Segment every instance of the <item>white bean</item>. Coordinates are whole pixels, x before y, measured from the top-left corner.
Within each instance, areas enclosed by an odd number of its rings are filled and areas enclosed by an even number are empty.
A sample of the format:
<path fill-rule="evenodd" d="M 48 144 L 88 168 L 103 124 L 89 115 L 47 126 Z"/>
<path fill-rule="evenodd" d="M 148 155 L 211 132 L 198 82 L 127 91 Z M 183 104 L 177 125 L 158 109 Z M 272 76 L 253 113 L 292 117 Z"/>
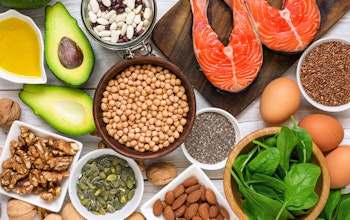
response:
<path fill-rule="evenodd" d="M 115 14 L 114 14 L 109 18 L 109 22 L 110 24 L 114 22 L 117 15 Z"/>
<path fill-rule="evenodd" d="M 102 0 L 102 4 L 107 7 L 111 6 L 111 0 Z"/>
<path fill-rule="evenodd" d="M 131 25 L 133 22 L 135 17 L 135 13 L 133 12 L 131 12 L 127 15 L 126 20 L 126 24 Z"/>
<path fill-rule="evenodd" d="M 110 26 L 110 30 L 113 31 L 113 30 L 117 30 L 117 24 L 114 22 L 112 22 Z"/>
<path fill-rule="evenodd" d="M 136 9 L 134 11 L 135 14 L 139 14 L 140 13 L 142 9 L 142 5 L 138 5 Z"/>
<path fill-rule="evenodd" d="M 111 36 L 111 31 L 107 30 L 103 30 L 105 31 L 101 31 L 97 34 L 101 37 L 106 37 Z"/>
<path fill-rule="evenodd" d="M 128 25 L 124 23 L 121 29 L 121 34 L 123 37 L 126 33 Z"/>
<path fill-rule="evenodd" d="M 116 23 L 120 22 L 124 22 L 127 16 L 128 15 L 124 12 L 125 13 L 119 14 L 115 17 L 115 22 L 118 22 Z"/>
<path fill-rule="evenodd" d="M 151 9 L 147 7 L 146 9 L 145 7 L 144 14 L 144 18 L 146 19 L 150 19 L 152 15 L 152 13 Z"/>
<path fill-rule="evenodd" d="M 91 11 L 88 12 L 90 22 L 95 23 L 96 23 L 97 19 L 97 18 L 96 14 Z"/>
<path fill-rule="evenodd" d="M 149 26 L 150 22 L 148 19 L 144 19 L 146 20 L 143 20 L 143 24 L 145 27 Z"/>
<path fill-rule="evenodd" d="M 95 28 L 99 31 L 97 32 L 104 30 L 105 30 L 105 26 L 103 25 L 97 25 Z"/>
<path fill-rule="evenodd" d="M 142 15 L 138 14 L 134 17 L 134 21 L 132 21 L 136 24 L 139 24 L 141 21 L 141 16 Z"/>
<path fill-rule="evenodd" d="M 97 1 L 98 0 L 90 0 L 90 3 L 92 12 L 96 14 L 97 12 L 98 14 L 99 9 L 99 5 Z"/>
<path fill-rule="evenodd" d="M 111 41 L 112 43 L 116 43 L 118 40 L 120 35 L 120 31 L 118 30 L 114 30 L 112 31 L 111 32 Z"/>
<path fill-rule="evenodd" d="M 97 23 L 101 24 L 102 25 L 108 25 L 109 23 L 109 21 L 103 18 L 99 17 L 98 19 L 97 17 Z"/>
<path fill-rule="evenodd" d="M 103 16 L 106 20 L 109 20 L 110 19 L 112 15 L 116 14 L 116 11 L 112 10 L 110 11 Z"/>
<path fill-rule="evenodd" d="M 134 35 L 134 30 L 133 26 L 129 25 L 127 27 L 126 36 L 129 40 L 132 39 L 133 35 Z"/>
<path fill-rule="evenodd" d="M 143 26 L 143 22 L 142 21 L 137 25 L 136 30 L 136 32 L 138 32 L 142 30 Z"/>
<path fill-rule="evenodd" d="M 131 9 L 132 11 L 135 7 L 135 0 L 126 0 L 126 3 L 127 7 Z"/>

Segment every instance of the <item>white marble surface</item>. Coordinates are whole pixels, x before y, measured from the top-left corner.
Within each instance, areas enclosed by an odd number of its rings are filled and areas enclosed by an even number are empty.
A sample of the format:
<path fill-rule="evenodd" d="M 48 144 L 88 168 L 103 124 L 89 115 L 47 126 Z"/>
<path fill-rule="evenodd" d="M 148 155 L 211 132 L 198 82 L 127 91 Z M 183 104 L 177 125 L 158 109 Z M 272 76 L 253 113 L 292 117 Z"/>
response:
<path fill-rule="evenodd" d="M 94 72 L 89 80 L 83 88 L 92 96 L 99 80 L 107 69 L 116 63 L 121 60 L 121 56 L 99 46 L 90 38 L 96 56 Z M 0 79 L 0 98 L 5 97 L 10 98 L 16 101 L 21 105 L 22 111 L 21 120 L 54 132 L 57 132 L 44 122 L 40 117 L 33 114 L 32 110 L 21 101 L 18 97 L 18 93 L 22 88 L 22 84 L 16 84 Z M 248 134 L 253 131 L 267 126 L 261 119 L 259 111 L 259 97 L 254 101 L 240 114 L 236 117 L 240 124 L 243 136 Z M 184 156 L 180 147 L 177 150 L 161 158 L 144 162 L 146 166 L 152 162 L 161 161 L 165 161 L 173 163 L 177 166 L 179 174 L 191 164 Z M 324 36 L 332 36 L 350 39 L 350 10 L 346 15 L 337 22 Z M 339 120 L 345 129 L 345 137 L 342 143 L 350 145 L 350 110 L 345 112 L 329 114 Z M 84 30 L 80 17 L 80 1 L 70 0 L 61 0 L 68 10 L 78 21 L 79 26 Z M 88 135 L 77 137 L 74 138 L 84 143 L 83 155 L 92 150 L 97 148 L 97 144 L 101 139 Z M 28 11 L 20 11 L 32 17 L 39 27 L 45 36 L 44 21 L 45 23 L 44 8 Z M 301 104 L 295 115 L 297 121 L 303 117 L 312 113 L 323 113 L 316 109 L 302 99 Z M 157 0 L 158 10 L 156 19 L 160 19 L 178 0 Z M 222 178 L 223 169 L 217 171 L 204 171 L 223 195 Z M 145 192 L 140 206 L 162 188 L 151 184 L 145 179 Z M 8 220 L 5 212 L 7 197 L 0 195 L 0 201 L 3 212 L 0 219 Z M 295 79 L 296 63 L 286 71 L 283 76 Z M 61 84 L 52 74 L 45 65 L 48 77 L 48 84 Z M 210 105 L 197 92 L 198 109 Z M 0 147 L 5 143 L 6 135 L 4 131 L 0 130 Z M 8 9 L 0 8 L 0 13 Z M 159 55 L 155 47 L 155 53 Z M 286 123 L 291 125 L 290 120 Z M 54 4 L 54 0 L 49 4 Z"/>

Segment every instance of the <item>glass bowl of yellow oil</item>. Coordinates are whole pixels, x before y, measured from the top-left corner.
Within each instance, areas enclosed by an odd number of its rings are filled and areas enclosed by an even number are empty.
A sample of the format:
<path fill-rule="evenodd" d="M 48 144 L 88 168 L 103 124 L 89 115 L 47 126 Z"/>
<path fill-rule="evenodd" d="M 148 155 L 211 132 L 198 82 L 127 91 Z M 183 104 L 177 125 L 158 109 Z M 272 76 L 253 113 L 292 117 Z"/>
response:
<path fill-rule="evenodd" d="M 1 14 L 0 15 L 0 77 L 11 82 L 17 83 L 40 84 L 46 83 L 47 79 L 44 67 L 44 49 L 42 35 L 38 27 L 31 18 L 20 13 L 15 10 L 11 9 Z"/>

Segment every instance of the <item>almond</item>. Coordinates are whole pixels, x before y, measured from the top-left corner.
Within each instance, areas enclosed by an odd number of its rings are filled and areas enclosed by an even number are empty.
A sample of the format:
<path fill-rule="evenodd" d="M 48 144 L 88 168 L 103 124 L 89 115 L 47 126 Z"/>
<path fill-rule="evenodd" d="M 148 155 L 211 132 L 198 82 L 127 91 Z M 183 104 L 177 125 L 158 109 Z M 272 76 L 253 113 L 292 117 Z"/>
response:
<path fill-rule="evenodd" d="M 225 207 L 219 206 L 219 211 L 221 215 L 225 218 L 229 218 L 229 214 L 228 211 L 224 208 Z"/>
<path fill-rule="evenodd" d="M 153 205 L 153 214 L 156 216 L 160 216 L 162 214 L 163 210 L 163 205 L 161 200 L 159 199 L 157 199 Z"/>
<path fill-rule="evenodd" d="M 180 185 L 173 190 L 173 191 L 175 198 L 177 198 L 185 192 L 185 188 L 184 185 Z"/>
<path fill-rule="evenodd" d="M 189 205 L 187 213 L 186 219 L 190 219 L 197 214 L 198 208 L 199 207 L 198 203 L 194 203 L 190 205 Z"/>
<path fill-rule="evenodd" d="M 206 189 L 204 185 L 202 185 L 200 186 L 201 194 L 201 200 L 203 201 L 207 200 L 205 198 L 205 193 Z"/>
<path fill-rule="evenodd" d="M 187 179 L 183 182 L 184 187 L 188 187 L 194 185 L 198 183 L 198 178 L 196 177 L 192 177 Z"/>
<path fill-rule="evenodd" d="M 190 203 L 194 203 L 198 201 L 200 199 L 201 195 L 201 191 L 202 190 L 198 189 L 194 191 L 188 195 L 186 201 Z"/>
<path fill-rule="evenodd" d="M 209 210 L 209 217 L 212 218 L 216 217 L 217 216 L 219 211 L 217 206 L 214 205 L 210 207 Z"/>
<path fill-rule="evenodd" d="M 201 218 L 206 220 L 209 219 L 209 205 L 207 203 L 202 203 L 199 207 L 198 209 L 198 213 Z"/>
<path fill-rule="evenodd" d="M 190 186 L 185 189 L 185 193 L 189 194 L 194 191 L 200 188 L 201 184 L 197 183 L 197 184 Z"/>
<path fill-rule="evenodd" d="M 184 203 L 183 205 L 179 207 L 179 208 L 174 211 L 175 213 L 175 217 L 178 218 L 184 215 L 185 212 L 187 207 Z"/>
<path fill-rule="evenodd" d="M 217 204 L 217 201 L 216 196 L 213 190 L 211 189 L 206 189 L 205 194 L 206 201 L 207 201 L 211 204 Z"/>
<path fill-rule="evenodd" d="M 192 216 L 194 217 L 190 220 L 202 220 L 204 219 L 199 216 Z"/>
<path fill-rule="evenodd" d="M 167 204 L 172 205 L 172 204 L 175 200 L 175 197 L 173 192 L 171 191 L 170 191 L 166 193 L 165 196 L 165 200 Z"/>
<path fill-rule="evenodd" d="M 175 210 L 185 203 L 187 196 L 187 194 L 183 194 L 181 195 L 177 198 L 176 199 L 173 203 L 171 207 L 172 207 L 173 210 Z"/>
<path fill-rule="evenodd" d="M 173 210 L 170 206 L 166 206 L 164 210 L 164 213 L 163 214 L 165 219 L 168 220 L 175 220 L 175 214 Z"/>

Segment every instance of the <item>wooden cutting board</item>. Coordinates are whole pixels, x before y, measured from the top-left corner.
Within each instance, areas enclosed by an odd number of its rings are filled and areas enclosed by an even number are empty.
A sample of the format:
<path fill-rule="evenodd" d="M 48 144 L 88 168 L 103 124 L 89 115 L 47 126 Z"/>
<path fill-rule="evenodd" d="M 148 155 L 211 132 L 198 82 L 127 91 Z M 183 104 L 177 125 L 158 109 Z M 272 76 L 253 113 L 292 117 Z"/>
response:
<path fill-rule="evenodd" d="M 256 80 L 244 91 L 239 93 L 231 93 L 219 91 L 209 82 L 200 70 L 193 51 L 192 36 L 192 14 L 189 0 L 179 0 L 157 23 L 153 31 L 152 37 L 154 42 L 169 60 L 178 66 L 188 77 L 192 84 L 207 100 L 212 105 L 224 109 L 234 115 L 236 115 L 243 111 L 246 107 L 260 95 L 267 84 L 274 79 L 279 77 L 300 57 L 301 53 L 291 55 L 278 53 L 264 47 L 264 62 Z M 228 41 L 228 37 L 232 29 L 232 12 L 224 2 L 223 0 L 210 0 L 208 11 L 208 17 L 211 25 L 225 45 Z M 315 39 L 318 39 L 350 9 L 350 0 L 317 0 L 321 16 L 321 26 Z M 272 2 L 271 4 L 277 4 Z"/>

